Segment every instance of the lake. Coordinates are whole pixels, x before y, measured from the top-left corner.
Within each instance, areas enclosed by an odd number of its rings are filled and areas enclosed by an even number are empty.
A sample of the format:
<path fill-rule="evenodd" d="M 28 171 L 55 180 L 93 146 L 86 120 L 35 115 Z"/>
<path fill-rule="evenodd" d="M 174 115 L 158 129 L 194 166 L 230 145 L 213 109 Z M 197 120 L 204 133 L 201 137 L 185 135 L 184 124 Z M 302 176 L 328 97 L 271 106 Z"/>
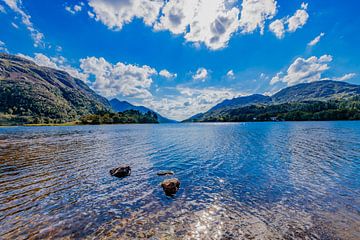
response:
<path fill-rule="evenodd" d="M 191 124 L 83 126 L 65 127 L 18 127 L 0 128 L 0 239 L 41 239 L 45 238 L 128 239 L 140 238 L 165 239 L 360 239 L 360 121 L 348 122 L 215 123 Z M 174 197 L 167 197 L 159 184 L 166 178 L 156 175 L 159 170 L 172 170 L 181 182 L 180 190 Z M 110 176 L 109 169 L 128 163 L 132 168 L 131 176 L 121 179 Z"/>

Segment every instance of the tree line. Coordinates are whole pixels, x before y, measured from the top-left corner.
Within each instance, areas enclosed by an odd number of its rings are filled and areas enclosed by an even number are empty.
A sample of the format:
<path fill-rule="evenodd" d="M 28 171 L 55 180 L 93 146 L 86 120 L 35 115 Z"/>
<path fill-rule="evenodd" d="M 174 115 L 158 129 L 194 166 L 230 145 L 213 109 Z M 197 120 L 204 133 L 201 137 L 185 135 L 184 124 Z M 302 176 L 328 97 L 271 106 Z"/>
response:
<path fill-rule="evenodd" d="M 338 120 L 360 120 L 360 95 L 349 99 L 343 100 L 317 101 L 310 101 L 295 103 L 287 103 L 272 105 L 253 105 L 241 108 L 222 111 L 201 120 L 205 122 L 238 122 L 261 121 L 315 121 Z"/>

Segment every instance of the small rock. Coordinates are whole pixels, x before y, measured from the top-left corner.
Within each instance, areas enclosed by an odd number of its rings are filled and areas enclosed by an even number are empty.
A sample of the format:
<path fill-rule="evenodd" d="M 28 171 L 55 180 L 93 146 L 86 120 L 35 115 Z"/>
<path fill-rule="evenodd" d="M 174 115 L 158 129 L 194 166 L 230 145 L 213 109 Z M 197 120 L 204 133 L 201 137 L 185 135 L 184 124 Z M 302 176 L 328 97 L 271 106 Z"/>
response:
<path fill-rule="evenodd" d="M 166 195 L 170 196 L 176 194 L 176 193 L 179 189 L 180 185 L 180 181 L 178 179 L 174 178 L 172 179 L 167 179 L 162 182 L 161 185 Z"/>
<path fill-rule="evenodd" d="M 122 167 L 115 168 L 111 170 L 110 169 L 110 174 L 113 176 L 119 177 L 120 178 L 128 176 L 130 176 L 131 172 L 131 170 L 130 166 L 120 166 Z"/>
<path fill-rule="evenodd" d="M 169 170 L 165 171 L 161 171 L 156 174 L 159 176 L 165 176 L 174 175 L 174 172 L 172 171 L 167 171 Z"/>

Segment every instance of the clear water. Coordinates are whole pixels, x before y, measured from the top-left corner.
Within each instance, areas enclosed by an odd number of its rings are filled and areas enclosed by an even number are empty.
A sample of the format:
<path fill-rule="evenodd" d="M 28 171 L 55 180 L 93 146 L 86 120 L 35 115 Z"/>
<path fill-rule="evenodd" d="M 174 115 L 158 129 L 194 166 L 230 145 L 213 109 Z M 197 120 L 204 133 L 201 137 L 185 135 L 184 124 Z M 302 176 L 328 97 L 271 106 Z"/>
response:
<path fill-rule="evenodd" d="M 338 239 L 360 239 L 360 122 L 294 122 L 288 123 L 188 124 L 93 126 L 65 127 L 0 128 L 0 239 L 56 238 L 121 239 L 149 238 L 154 239 Z M 159 184 L 166 178 L 155 175 L 159 170 L 174 170 L 182 185 L 177 195 L 172 198 L 165 196 Z M 109 176 L 109 169 L 123 164 L 129 164 L 132 168 L 132 176 L 122 179 Z"/>

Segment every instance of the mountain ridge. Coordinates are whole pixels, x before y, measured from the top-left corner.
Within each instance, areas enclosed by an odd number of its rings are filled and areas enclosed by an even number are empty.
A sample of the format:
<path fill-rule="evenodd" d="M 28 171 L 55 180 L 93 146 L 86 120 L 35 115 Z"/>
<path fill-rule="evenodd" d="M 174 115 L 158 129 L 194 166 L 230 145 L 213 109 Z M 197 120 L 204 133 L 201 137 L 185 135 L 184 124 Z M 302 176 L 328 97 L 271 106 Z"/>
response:
<path fill-rule="evenodd" d="M 74 78 L 66 72 L 60 70 L 39 66 L 33 62 L 18 56 L 0 53 L 0 113 L 17 119 L 21 122 L 39 122 L 37 121 L 65 122 L 74 120 L 86 114 L 93 114 L 105 111 L 109 111 L 111 107 L 107 99 L 97 94 L 87 85 L 82 80 Z"/>
<path fill-rule="evenodd" d="M 147 113 L 148 111 L 153 112 L 157 115 L 159 123 L 177 123 L 177 121 L 169 119 L 165 117 L 164 117 L 155 111 L 153 111 L 153 110 L 143 106 L 136 106 L 126 101 L 120 101 L 119 99 L 115 98 L 109 101 L 113 111 L 117 112 L 121 112 L 129 110 L 136 110 L 141 112 L 142 113 Z"/>
<path fill-rule="evenodd" d="M 303 83 L 293 86 L 287 87 L 274 94 L 271 96 L 267 96 L 260 94 L 256 94 L 230 99 L 232 100 L 227 99 L 216 105 L 206 112 L 197 114 L 183 121 L 185 122 L 202 121 L 206 119 L 210 119 L 233 110 L 257 105 L 262 106 L 269 106 L 290 103 L 296 103 L 316 101 L 324 101 L 346 99 L 355 96 L 360 95 L 360 86 L 358 85 L 344 82 L 329 80 L 320 81 L 309 83 Z"/>

